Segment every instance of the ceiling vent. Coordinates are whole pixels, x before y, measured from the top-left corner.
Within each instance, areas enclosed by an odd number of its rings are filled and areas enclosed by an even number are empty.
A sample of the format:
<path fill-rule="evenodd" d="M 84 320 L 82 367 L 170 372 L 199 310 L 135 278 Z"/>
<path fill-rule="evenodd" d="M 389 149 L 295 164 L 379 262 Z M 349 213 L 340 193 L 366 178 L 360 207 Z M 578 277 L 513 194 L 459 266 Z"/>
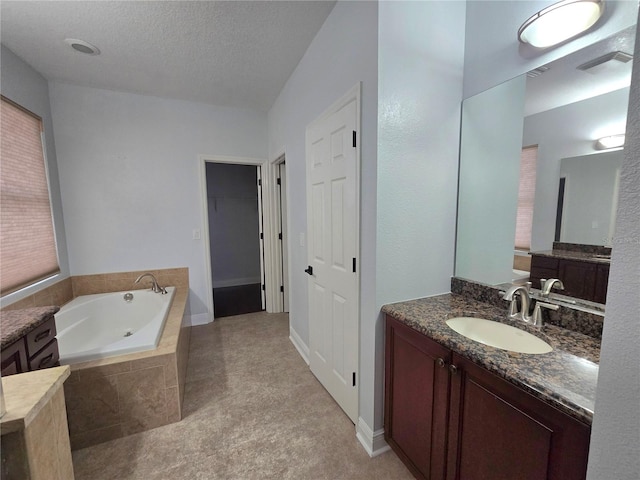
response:
<path fill-rule="evenodd" d="M 550 69 L 550 67 L 545 66 L 541 66 L 526 73 L 527 77 L 532 78 L 538 77 L 539 76 Z"/>
<path fill-rule="evenodd" d="M 619 51 L 611 52 L 595 59 L 587 62 L 575 68 L 589 73 L 596 74 L 606 70 L 616 69 L 629 62 L 633 59 L 633 55 Z"/>

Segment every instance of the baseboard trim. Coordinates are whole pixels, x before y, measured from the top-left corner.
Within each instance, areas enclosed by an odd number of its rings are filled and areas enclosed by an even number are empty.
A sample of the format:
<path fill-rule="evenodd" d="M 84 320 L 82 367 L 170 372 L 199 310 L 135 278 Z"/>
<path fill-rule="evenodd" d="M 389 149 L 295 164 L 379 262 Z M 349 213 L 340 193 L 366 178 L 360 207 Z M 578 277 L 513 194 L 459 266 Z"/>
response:
<path fill-rule="evenodd" d="M 190 318 L 190 325 L 192 326 L 203 325 L 211 323 L 213 320 L 212 316 L 208 313 L 203 313 L 199 314 L 192 314 Z"/>
<path fill-rule="evenodd" d="M 370 457 L 375 457 L 391 449 L 384 439 L 384 430 L 380 429 L 374 432 L 366 423 L 362 418 L 359 418 L 356 430 L 356 436 Z"/>
<path fill-rule="evenodd" d="M 292 343 L 308 366 L 310 362 L 309 359 L 309 353 L 310 351 L 308 346 L 303 342 L 301 338 L 294 329 L 290 326 L 290 334 L 289 338 Z"/>

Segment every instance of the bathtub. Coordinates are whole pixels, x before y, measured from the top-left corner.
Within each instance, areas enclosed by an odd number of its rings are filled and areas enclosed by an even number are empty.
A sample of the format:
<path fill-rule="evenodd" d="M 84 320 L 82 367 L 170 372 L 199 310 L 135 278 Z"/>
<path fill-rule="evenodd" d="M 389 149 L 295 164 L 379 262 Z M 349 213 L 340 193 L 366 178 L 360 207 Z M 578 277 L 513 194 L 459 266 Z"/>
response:
<path fill-rule="evenodd" d="M 154 349 L 158 345 L 175 291 L 175 287 L 167 287 L 167 294 L 162 295 L 148 290 L 96 294 L 77 297 L 63 306 L 55 316 L 58 346 L 61 364 L 73 364 L 103 358 Z M 133 299 L 129 301 L 125 300 L 125 294 L 133 294 Z"/>

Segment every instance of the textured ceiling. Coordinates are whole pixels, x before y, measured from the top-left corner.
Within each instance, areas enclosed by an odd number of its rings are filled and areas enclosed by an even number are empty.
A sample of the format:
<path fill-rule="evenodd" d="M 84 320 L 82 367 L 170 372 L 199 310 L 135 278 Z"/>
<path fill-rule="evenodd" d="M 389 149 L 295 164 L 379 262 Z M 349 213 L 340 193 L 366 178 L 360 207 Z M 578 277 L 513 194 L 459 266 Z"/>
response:
<path fill-rule="evenodd" d="M 1 42 L 48 79 L 87 86 L 236 107 L 268 110 L 284 85 L 333 7 L 336 1 L 13 1 L 1 0 Z M 81 39 L 98 47 L 102 51 L 98 57 L 77 53 L 64 43 L 65 38 Z"/>

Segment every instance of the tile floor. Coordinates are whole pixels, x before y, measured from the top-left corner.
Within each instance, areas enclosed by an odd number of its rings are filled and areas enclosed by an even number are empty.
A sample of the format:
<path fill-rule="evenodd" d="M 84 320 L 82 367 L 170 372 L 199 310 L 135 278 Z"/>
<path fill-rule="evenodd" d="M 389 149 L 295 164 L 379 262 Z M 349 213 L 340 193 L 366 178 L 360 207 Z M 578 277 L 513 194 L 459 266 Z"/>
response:
<path fill-rule="evenodd" d="M 213 324 L 193 327 L 182 421 L 73 452 L 76 480 L 125 479 L 207 479 L 387 479 L 391 480 L 412 479 L 411 475 L 393 452 L 370 459 L 356 438 L 353 425 L 315 378 L 288 339 L 288 318 L 286 314 L 268 314 L 261 312 L 216 320 Z"/>

